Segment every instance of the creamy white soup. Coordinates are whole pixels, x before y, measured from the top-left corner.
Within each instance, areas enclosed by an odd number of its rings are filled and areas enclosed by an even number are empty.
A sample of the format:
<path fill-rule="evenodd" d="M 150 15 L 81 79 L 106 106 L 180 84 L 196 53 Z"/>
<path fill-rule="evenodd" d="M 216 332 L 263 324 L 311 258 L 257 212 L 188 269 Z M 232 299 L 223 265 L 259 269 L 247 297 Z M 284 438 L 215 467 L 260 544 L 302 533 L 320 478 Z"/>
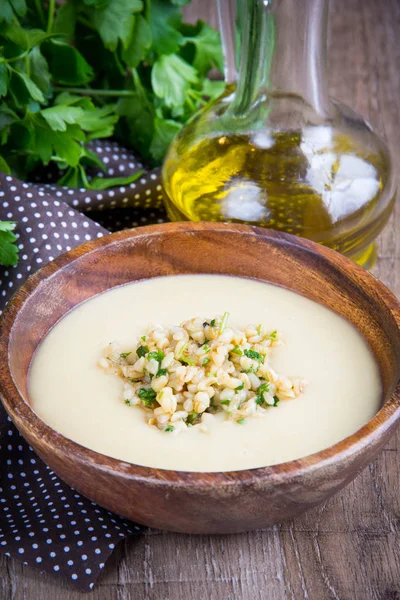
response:
<path fill-rule="evenodd" d="M 37 349 L 30 368 L 29 391 L 31 405 L 38 415 L 56 431 L 88 448 L 115 458 L 140 465 L 168 469 L 205 472 L 239 470 L 276 464 L 303 457 L 329 447 L 358 430 L 379 410 L 381 399 L 381 383 L 377 364 L 364 339 L 352 325 L 332 311 L 299 295 L 279 287 L 249 279 L 215 275 L 182 275 L 156 278 L 119 287 L 99 295 L 77 307 L 56 324 Z M 272 349 L 270 360 L 277 372 L 307 380 L 304 392 L 295 399 L 281 401 L 277 407 L 271 407 L 262 418 L 249 418 L 242 425 L 219 414 L 207 422 L 207 431 L 191 426 L 177 436 L 149 426 L 144 409 L 128 406 L 122 401 L 124 382 L 99 367 L 99 357 L 110 342 L 118 341 L 121 347 L 128 347 L 155 323 L 170 327 L 197 316 L 211 316 L 226 313 L 237 326 L 244 327 L 250 323 L 262 323 L 268 330 L 279 330 L 285 345 Z"/>

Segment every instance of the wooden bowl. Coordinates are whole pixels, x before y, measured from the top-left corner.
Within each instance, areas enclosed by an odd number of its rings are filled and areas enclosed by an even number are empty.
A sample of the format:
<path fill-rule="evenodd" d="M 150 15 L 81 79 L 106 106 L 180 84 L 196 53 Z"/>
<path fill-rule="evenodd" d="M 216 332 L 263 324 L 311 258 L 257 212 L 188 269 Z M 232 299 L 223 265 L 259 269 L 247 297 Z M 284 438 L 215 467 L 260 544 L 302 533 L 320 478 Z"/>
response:
<path fill-rule="evenodd" d="M 116 233 L 78 247 L 54 260 L 31 277 L 14 296 L 5 310 L 0 326 L 1 397 L 6 410 L 21 433 L 42 459 L 64 480 L 81 493 L 105 508 L 142 524 L 178 532 L 209 533 L 235 532 L 268 526 L 294 516 L 320 503 L 351 481 L 377 454 L 393 433 L 400 416 L 400 306 L 395 297 L 369 273 L 335 252 L 306 240 L 263 229 L 239 225 L 191 223 L 177 223 L 147 227 Z M 368 341 L 379 364 L 383 388 L 382 408 L 370 422 L 353 435 L 325 450 L 302 459 L 268 467 L 233 472 L 203 473 L 162 470 L 134 465 L 96 453 L 60 435 L 43 422 L 30 408 L 27 391 L 27 374 L 34 351 L 52 326 L 66 313 L 84 300 L 115 286 L 141 279 L 183 273 L 216 273 L 250 277 L 284 286 L 332 309 L 353 323 Z"/>

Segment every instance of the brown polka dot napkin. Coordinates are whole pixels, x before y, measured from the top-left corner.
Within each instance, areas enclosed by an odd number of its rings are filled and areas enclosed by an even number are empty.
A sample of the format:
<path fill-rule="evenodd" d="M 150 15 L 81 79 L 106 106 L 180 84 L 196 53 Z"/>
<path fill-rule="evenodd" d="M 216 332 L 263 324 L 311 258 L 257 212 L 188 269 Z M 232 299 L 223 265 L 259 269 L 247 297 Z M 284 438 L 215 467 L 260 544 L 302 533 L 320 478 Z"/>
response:
<path fill-rule="evenodd" d="M 0 405 L 0 551 L 25 563 L 68 579 L 81 590 L 91 589 L 115 546 L 122 538 L 141 531 L 140 527 L 99 507 L 77 493 L 58 478 L 36 455 L 12 424 Z M 0 268 L 0 313 L 12 295 L 28 276 L 55 257 L 86 241 L 105 235 L 110 231 L 164 221 L 166 217 L 162 204 L 159 170 L 144 172 L 135 182 L 99 192 L 61 188 L 52 183 L 55 174 L 47 173 L 48 183 L 23 183 L 0 172 L 0 220 L 18 221 L 16 233 L 20 259 L 16 268 Z M 103 176 L 125 176 L 143 169 L 141 163 L 128 151 L 113 143 L 98 142 L 91 147 L 102 159 L 108 170 Z"/>

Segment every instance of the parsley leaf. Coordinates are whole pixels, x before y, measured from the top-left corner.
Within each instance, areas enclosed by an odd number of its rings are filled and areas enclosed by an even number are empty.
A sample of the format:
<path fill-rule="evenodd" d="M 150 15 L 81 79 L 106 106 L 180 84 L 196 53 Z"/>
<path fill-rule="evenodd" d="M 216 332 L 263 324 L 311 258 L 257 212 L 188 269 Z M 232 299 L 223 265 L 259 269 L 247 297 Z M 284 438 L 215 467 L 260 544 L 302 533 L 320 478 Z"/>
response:
<path fill-rule="evenodd" d="M 164 359 L 165 355 L 161 350 L 157 350 L 159 351 L 153 351 L 148 353 L 147 358 L 149 360 L 154 359 L 160 362 Z"/>
<path fill-rule="evenodd" d="M 179 31 L 179 27 L 181 23 L 181 14 L 180 9 L 169 5 L 163 0 L 152 0 L 150 7 L 150 14 L 151 18 L 150 22 L 152 39 L 152 50 L 159 55 L 166 54 L 174 54 L 179 50 L 179 46 L 183 43 L 184 39 Z"/>
<path fill-rule="evenodd" d="M 125 47 L 122 52 L 122 58 L 130 68 L 136 68 L 145 57 L 151 45 L 151 29 L 146 19 L 141 15 L 136 15 L 134 18 L 133 28 L 129 43 Z"/>
<path fill-rule="evenodd" d="M 5 161 L 1 155 L 0 156 L 0 171 L 1 171 L 7 174 L 10 174 L 11 172 L 10 168 L 6 161 Z"/>
<path fill-rule="evenodd" d="M 257 391 L 256 403 L 259 405 L 265 404 L 265 402 L 263 394 L 268 392 L 269 390 L 269 384 L 267 383 L 261 384 Z"/>
<path fill-rule="evenodd" d="M 80 143 L 84 138 L 84 134 L 78 125 L 67 125 L 65 131 L 55 131 L 48 126 L 44 118 L 40 115 L 31 115 L 31 121 L 27 123 L 28 127 L 33 126 L 31 143 L 28 144 L 28 148 L 37 153 L 44 164 L 47 164 L 54 155 L 58 161 L 63 161 L 72 166 L 77 166 L 82 153 L 82 149 Z"/>
<path fill-rule="evenodd" d="M 159 370 L 157 372 L 156 377 L 167 376 L 168 374 L 168 373 L 167 369 L 159 368 Z"/>
<path fill-rule="evenodd" d="M 143 173 L 142 169 L 131 175 L 124 177 L 93 177 L 90 181 L 85 187 L 87 187 L 90 189 L 100 190 L 104 190 L 110 187 L 128 185 L 133 182 L 140 178 Z M 81 186 L 74 186 L 77 187 L 83 187 Z"/>
<path fill-rule="evenodd" d="M 93 24 L 98 31 L 106 47 L 110 50 L 115 51 L 120 39 L 124 48 L 128 46 L 131 37 L 134 24 L 134 13 L 139 12 L 143 6 L 141 0 L 109 0 L 101 10 L 94 10 L 92 14 Z"/>
<path fill-rule="evenodd" d="M 8 83 L 9 75 L 8 70 L 6 64 L 2 63 L 0 63 L 0 97 L 6 95 L 7 93 L 8 87 Z"/>
<path fill-rule="evenodd" d="M 144 404 L 148 407 L 152 407 L 153 405 L 153 401 L 155 400 L 156 396 L 156 392 L 151 388 L 140 388 L 137 394 Z"/>
<path fill-rule="evenodd" d="M 195 360 L 191 358 L 184 355 L 182 355 L 180 359 L 181 362 L 186 364 L 190 366 L 192 366 L 196 365 L 196 364 Z M 203 363 L 204 365 L 204 360 Z"/>
<path fill-rule="evenodd" d="M 14 18 L 14 10 L 17 15 L 21 17 L 25 14 L 27 9 L 25 0 L 2 0 L 0 3 L 0 21 L 4 21 L 10 23 Z"/>
<path fill-rule="evenodd" d="M 131 184 L 140 174 L 112 178 L 88 176 L 86 168 L 95 166 L 105 172 L 105 165 L 85 145 L 92 140 L 111 137 L 129 146 L 153 166 L 161 164 L 170 143 L 181 127 L 206 101 L 220 94 L 224 86 L 223 81 L 209 81 L 206 74 L 211 67 L 221 67 L 221 47 L 218 33 L 203 22 L 193 25 L 182 23 L 182 8 L 189 0 L 68 0 L 43 2 L 38 0 L 0 0 L 0 169 L 27 181 L 36 175 L 35 170 L 51 163 L 63 171 L 58 184 L 100 190 L 108 187 Z"/>
<path fill-rule="evenodd" d="M 138 357 L 140 358 L 144 356 L 149 352 L 149 348 L 146 346 L 141 345 L 137 348 L 136 352 Z"/>
<path fill-rule="evenodd" d="M 243 354 L 243 353 L 239 346 L 237 344 L 231 351 L 231 353 L 233 353 L 239 356 L 242 356 Z"/>
<path fill-rule="evenodd" d="M 264 359 L 263 355 L 259 353 L 254 350 L 250 349 L 250 350 L 245 349 L 244 351 L 244 355 L 249 358 L 252 359 L 256 360 L 261 363 Z"/>
<path fill-rule="evenodd" d="M 57 39 L 52 39 L 45 43 L 44 53 L 49 63 L 50 72 L 54 82 L 67 85 L 82 85 L 88 83 L 93 77 L 94 73 L 92 68 L 77 49 Z"/>
<path fill-rule="evenodd" d="M 195 45 L 195 57 L 192 65 L 198 70 L 201 75 L 206 75 L 212 67 L 216 67 L 221 70 L 223 70 L 223 58 L 219 33 L 214 29 L 205 23 L 200 22 L 201 28 L 198 34 L 194 37 L 188 38 L 188 41 Z"/>
<path fill-rule="evenodd" d="M 188 416 L 186 420 L 187 424 L 193 425 L 194 422 L 198 415 L 198 413 L 194 411 L 192 411 Z"/>
<path fill-rule="evenodd" d="M 28 58 L 28 62 L 29 66 L 30 76 L 32 80 L 41 91 L 45 95 L 49 93 L 50 89 L 50 75 L 47 62 L 40 50 L 39 46 L 35 46 L 29 53 Z"/>
<path fill-rule="evenodd" d="M 154 92 L 159 98 L 163 99 L 167 107 L 171 108 L 183 105 L 189 88 L 191 84 L 198 83 L 199 79 L 196 70 L 177 55 L 162 55 L 156 61 L 153 66 L 151 73 L 151 81 Z"/>
<path fill-rule="evenodd" d="M 180 123 L 171 119 L 164 119 L 161 115 L 161 111 L 157 111 L 156 117 L 154 121 L 154 131 L 150 146 L 150 152 L 154 159 L 158 161 L 161 161 L 165 154 L 172 140 L 180 129 L 181 127 Z"/>
<path fill-rule="evenodd" d="M 66 131 L 67 127 L 67 124 L 74 124 L 83 118 L 83 109 L 78 107 L 63 105 L 47 108 L 41 111 L 41 114 L 45 119 L 52 130 L 57 131 Z"/>
<path fill-rule="evenodd" d="M 0 221 L 0 263 L 5 266 L 14 266 L 17 264 L 18 256 L 18 248 L 14 243 L 17 239 L 13 231 L 16 226 L 16 222 L 6 221 Z"/>
<path fill-rule="evenodd" d="M 10 89 L 15 101 L 18 106 L 28 103 L 30 99 L 40 102 L 44 102 L 44 98 L 43 94 L 39 88 L 24 72 L 18 71 L 8 65 L 8 68 L 11 74 Z"/>
<path fill-rule="evenodd" d="M 69 42 L 73 39 L 76 22 L 76 6 L 74 2 L 68 1 L 64 4 L 61 4 L 58 10 L 55 18 L 54 27 L 54 32 L 63 34 L 63 38 Z"/>

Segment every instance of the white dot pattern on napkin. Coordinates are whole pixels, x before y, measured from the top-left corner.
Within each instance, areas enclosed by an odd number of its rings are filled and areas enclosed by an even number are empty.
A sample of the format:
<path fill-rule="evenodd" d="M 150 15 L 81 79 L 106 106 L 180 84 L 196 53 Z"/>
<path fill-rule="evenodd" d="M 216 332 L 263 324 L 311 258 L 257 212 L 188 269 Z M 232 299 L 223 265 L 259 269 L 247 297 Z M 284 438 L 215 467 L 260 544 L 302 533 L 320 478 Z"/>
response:
<path fill-rule="evenodd" d="M 33 185 L 42 193 L 48 192 L 54 196 L 63 197 L 65 201 L 73 207 L 86 212 L 123 207 L 128 207 L 161 210 L 163 214 L 163 207 L 160 168 L 150 171 L 146 171 L 135 181 L 129 184 L 122 185 L 105 190 L 69 189 L 65 187 L 60 187 L 50 183 L 39 183 Z M 142 163 L 128 150 L 108 141 L 98 140 L 96 143 L 92 142 L 87 146 L 102 159 L 107 169 L 106 173 L 92 169 L 88 169 L 89 174 L 101 177 L 125 177 L 144 170 Z M 125 166 L 122 173 L 119 168 L 121 165 Z M 61 173 L 56 173 L 54 177 L 58 178 Z"/>
<path fill-rule="evenodd" d="M 99 507 L 77 493 L 60 480 L 35 454 L 9 420 L 7 420 L 2 441 L 0 455 L 3 466 L 0 489 L 0 550 L 7 555 L 22 558 L 26 564 L 34 565 L 51 572 L 57 572 L 70 579 L 78 586 L 83 589 L 91 588 L 100 572 L 105 561 L 119 540 L 128 535 L 139 532 L 141 528 Z"/>
<path fill-rule="evenodd" d="M 0 406 L 0 462 L 5 466 L 0 473 L 0 551 L 40 569 L 68 578 L 72 584 L 83 590 L 92 588 L 108 557 L 120 539 L 130 534 L 139 532 L 141 528 L 97 506 L 68 487 L 39 459 L 7 418 Z M 111 230 L 164 221 L 166 217 L 161 205 L 159 172 L 153 172 L 143 176 L 133 184 L 99 192 L 61 188 L 52 184 L 33 184 L 23 183 L 0 172 L 0 220 L 15 220 L 18 224 L 16 232 L 20 259 L 16 268 L 0 268 L 0 312 L 12 295 L 28 276 L 57 256 L 84 242 L 103 236 Z M 112 144 L 104 143 L 98 146 L 108 168 L 107 176 L 113 174 L 109 171 L 124 160 L 124 175 L 142 166 L 129 152 Z M 106 229 L 79 211 L 90 211 L 106 225 Z"/>

